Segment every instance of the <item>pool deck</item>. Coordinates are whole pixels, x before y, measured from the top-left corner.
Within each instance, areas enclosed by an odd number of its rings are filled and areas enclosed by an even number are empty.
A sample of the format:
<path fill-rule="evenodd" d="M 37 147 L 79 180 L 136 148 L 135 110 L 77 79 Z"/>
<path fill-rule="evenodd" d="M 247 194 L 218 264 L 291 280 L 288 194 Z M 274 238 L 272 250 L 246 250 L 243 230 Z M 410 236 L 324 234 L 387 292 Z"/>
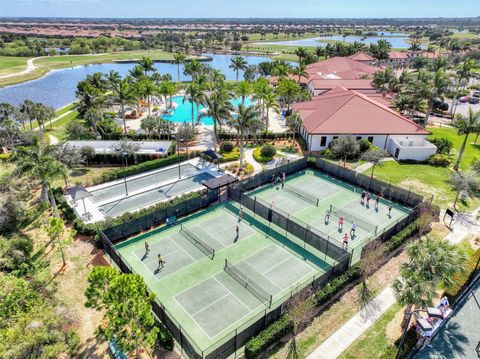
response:
<path fill-rule="evenodd" d="M 102 204 L 125 198 L 125 194 L 120 192 L 117 196 L 109 198 L 98 203 L 94 202 L 93 198 L 86 198 L 83 203 L 81 200 L 74 203 L 71 197 L 67 194 L 65 197 L 70 206 L 74 209 L 78 217 L 86 223 L 95 223 L 106 219 L 106 215 L 99 210 Z M 191 164 L 199 169 L 198 174 L 207 173 L 212 176 L 217 177 L 222 174 L 218 171 L 215 165 L 207 162 L 202 162 L 201 158 L 198 157 L 182 162 L 181 161 L 180 166 Z M 177 182 L 179 178 L 175 178 L 160 182 L 155 182 L 148 186 L 145 186 L 138 190 L 129 192 L 129 197 L 131 197 L 144 192 L 150 190 Z M 159 172 L 178 167 L 179 163 L 168 166 L 127 177 L 127 182 L 142 177 Z M 88 187 L 86 191 L 93 191 L 124 182 L 123 178 L 107 182 L 94 186 Z M 132 211 L 135 211 L 151 206 L 162 201 L 154 203 L 150 203 L 147 205 L 139 207 Z M 203 188 L 202 186 L 190 192 L 195 192 Z M 85 211 L 91 215 L 87 219 L 85 216 Z"/>

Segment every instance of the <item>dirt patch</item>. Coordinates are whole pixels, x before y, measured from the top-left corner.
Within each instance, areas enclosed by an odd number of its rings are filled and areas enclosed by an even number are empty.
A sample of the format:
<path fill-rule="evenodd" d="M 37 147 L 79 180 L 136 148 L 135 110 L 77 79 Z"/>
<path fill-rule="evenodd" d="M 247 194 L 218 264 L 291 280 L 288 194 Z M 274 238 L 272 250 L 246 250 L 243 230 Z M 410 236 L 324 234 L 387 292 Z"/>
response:
<path fill-rule="evenodd" d="M 400 338 L 402 334 L 401 329 L 401 324 L 403 319 L 404 313 L 404 308 L 401 308 L 403 309 L 396 313 L 394 319 L 388 323 L 386 329 L 386 333 L 388 340 L 388 345 L 392 345 Z"/>
<path fill-rule="evenodd" d="M 411 187 L 417 189 L 422 192 L 433 195 L 436 197 L 438 196 L 439 197 L 443 200 L 448 200 L 448 197 L 444 196 L 442 196 L 442 192 L 437 190 L 431 186 L 429 186 L 426 184 L 413 179 L 406 179 L 401 182 L 401 185 L 407 187 Z"/>

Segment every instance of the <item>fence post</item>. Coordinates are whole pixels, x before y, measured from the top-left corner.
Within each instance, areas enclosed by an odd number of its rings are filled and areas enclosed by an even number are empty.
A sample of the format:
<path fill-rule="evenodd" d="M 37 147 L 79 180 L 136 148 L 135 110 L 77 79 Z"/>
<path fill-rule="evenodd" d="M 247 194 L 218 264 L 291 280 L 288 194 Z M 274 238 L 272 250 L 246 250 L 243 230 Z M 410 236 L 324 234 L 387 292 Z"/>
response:
<path fill-rule="evenodd" d="M 405 204 L 409 205 L 408 204 L 411 192 L 411 187 L 409 187 L 409 190 Z"/>
<path fill-rule="evenodd" d="M 330 236 L 327 236 L 327 243 L 325 251 L 325 259 L 324 259 L 326 262 L 326 258 L 328 251 L 330 239 Z"/>

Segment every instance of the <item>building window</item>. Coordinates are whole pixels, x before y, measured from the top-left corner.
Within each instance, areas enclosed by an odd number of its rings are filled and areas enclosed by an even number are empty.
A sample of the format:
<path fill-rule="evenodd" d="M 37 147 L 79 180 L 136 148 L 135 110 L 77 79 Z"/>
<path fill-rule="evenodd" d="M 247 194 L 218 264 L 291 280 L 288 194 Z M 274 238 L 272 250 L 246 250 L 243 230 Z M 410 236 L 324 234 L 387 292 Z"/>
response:
<path fill-rule="evenodd" d="M 333 136 L 332 141 L 338 139 L 338 136 Z"/>
<path fill-rule="evenodd" d="M 357 136 L 356 139 L 358 141 L 360 141 L 362 138 L 362 136 Z"/>
<path fill-rule="evenodd" d="M 372 143 L 373 143 L 374 136 L 373 138 L 373 136 L 369 136 L 368 139 L 369 142 Z"/>
<path fill-rule="evenodd" d="M 327 137 L 326 136 L 322 136 L 320 142 L 320 146 L 322 147 L 326 146 Z"/>

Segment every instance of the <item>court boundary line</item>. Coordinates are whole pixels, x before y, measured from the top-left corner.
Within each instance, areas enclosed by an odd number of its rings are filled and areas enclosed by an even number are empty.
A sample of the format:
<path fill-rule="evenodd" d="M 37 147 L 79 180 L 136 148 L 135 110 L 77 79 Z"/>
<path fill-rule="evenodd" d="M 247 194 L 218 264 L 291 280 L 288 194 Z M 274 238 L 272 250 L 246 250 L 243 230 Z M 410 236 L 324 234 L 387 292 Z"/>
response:
<path fill-rule="evenodd" d="M 227 297 L 231 296 L 230 290 L 229 292 L 224 295 L 213 302 L 212 302 L 208 305 L 204 307 L 192 314 L 191 313 L 192 317 L 208 308 L 220 301 Z"/>

